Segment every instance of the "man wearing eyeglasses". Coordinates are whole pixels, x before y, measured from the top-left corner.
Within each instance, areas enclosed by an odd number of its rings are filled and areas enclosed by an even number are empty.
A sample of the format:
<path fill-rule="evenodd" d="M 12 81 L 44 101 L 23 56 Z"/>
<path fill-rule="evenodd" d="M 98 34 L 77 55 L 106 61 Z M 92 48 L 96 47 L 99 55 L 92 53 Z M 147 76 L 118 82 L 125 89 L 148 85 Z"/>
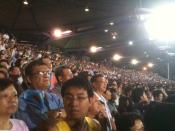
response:
<path fill-rule="evenodd" d="M 16 116 L 17 116 L 17 118 L 24 120 L 30 129 L 31 130 L 35 128 L 43 121 L 48 119 L 48 116 L 49 112 L 53 112 L 53 110 L 57 112 L 64 111 L 63 108 L 63 104 L 60 98 L 54 94 L 47 92 L 50 82 L 50 71 L 47 65 L 43 63 L 44 62 L 40 59 L 30 62 L 25 69 L 25 74 L 27 81 L 29 85 L 29 89 L 26 90 L 20 95 L 19 100 L 19 111 Z"/>
<path fill-rule="evenodd" d="M 59 120 L 55 126 L 48 131 L 101 131 L 101 126 L 97 122 L 92 119 L 88 117 L 87 117 L 89 109 L 93 95 L 93 91 L 88 82 L 89 81 L 76 77 L 73 78 L 65 82 L 61 90 L 61 94 L 63 98 L 65 109 L 67 116 L 64 120 Z"/>

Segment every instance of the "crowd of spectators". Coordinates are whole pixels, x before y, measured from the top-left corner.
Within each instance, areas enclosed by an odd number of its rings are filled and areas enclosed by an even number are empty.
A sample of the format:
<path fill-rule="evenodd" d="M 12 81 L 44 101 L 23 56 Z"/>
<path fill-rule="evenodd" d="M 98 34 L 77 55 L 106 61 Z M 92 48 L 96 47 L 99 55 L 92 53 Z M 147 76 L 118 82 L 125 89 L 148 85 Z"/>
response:
<path fill-rule="evenodd" d="M 106 131 L 166 131 L 175 129 L 172 122 L 175 118 L 173 109 L 174 109 L 175 96 L 173 91 L 174 83 L 152 72 L 146 72 L 127 69 L 121 69 L 110 65 L 108 61 L 99 63 L 90 61 L 90 59 L 86 57 L 82 57 L 63 55 L 61 51 L 55 52 L 39 49 L 36 45 L 18 43 L 14 38 L 10 38 L 7 34 L 0 34 L 0 130 L 21 131 Z M 162 119 L 157 118 L 162 114 Z"/>

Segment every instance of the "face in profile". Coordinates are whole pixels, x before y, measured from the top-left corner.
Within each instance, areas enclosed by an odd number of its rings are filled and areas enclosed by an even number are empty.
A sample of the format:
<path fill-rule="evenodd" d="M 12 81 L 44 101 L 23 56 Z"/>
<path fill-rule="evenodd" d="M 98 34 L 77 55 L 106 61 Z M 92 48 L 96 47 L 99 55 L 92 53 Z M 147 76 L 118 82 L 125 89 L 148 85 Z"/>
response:
<path fill-rule="evenodd" d="M 2 91 L 0 91 L 0 115 L 10 115 L 16 112 L 18 107 L 18 101 L 17 92 L 14 86 L 12 85 L 9 86 L 9 87 Z"/>
<path fill-rule="evenodd" d="M 64 103 L 64 107 L 67 114 L 67 118 L 73 120 L 80 120 L 86 116 L 88 112 L 90 105 L 90 103 L 88 95 L 86 90 L 82 88 L 76 87 L 72 87 L 68 88 L 65 92 L 65 94 L 63 98 Z"/>

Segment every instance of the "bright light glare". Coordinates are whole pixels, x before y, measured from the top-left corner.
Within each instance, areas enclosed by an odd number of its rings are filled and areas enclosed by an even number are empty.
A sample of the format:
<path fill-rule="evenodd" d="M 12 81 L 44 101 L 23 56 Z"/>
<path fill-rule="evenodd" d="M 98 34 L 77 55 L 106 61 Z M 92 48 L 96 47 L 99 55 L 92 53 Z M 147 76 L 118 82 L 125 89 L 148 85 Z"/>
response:
<path fill-rule="evenodd" d="M 89 8 L 87 6 L 85 9 L 85 12 L 89 12 Z"/>
<path fill-rule="evenodd" d="M 62 36 L 62 31 L 59 29 L 55 29 L 54 32 L 54 36 L 59 38 L 60 37 Z"/>
<path fill-rule="evenodd" d="M 175 4 L 165 4 L 161 6 L 154 9 L 148 18 L 144 23 L 146 31 L 148 32 L 150 38 L 162 41 L 171 41 L 175 40 Z"/>
<path fill-rule="evenodd" d="M 152 63 L 148 63 L 148 67 L 151 68 L 155 65 Z"/>
<path fill-rule="evenodd" d="M 128 43 L 131 47 L 133 45 L 133 41 L 129 41 Z"/>
<path fill-rule="evenodd" d="M 145 67 L 143 67 L 143 70 L 146 71 L 148 69 Z"/>
<path fill-rule="evenodd" d="M 112 22 L 108 23 L 112 26 L 115 24 Z"/>
<path fill-rule="evenodd" d="M 67 30 L 67 31 L 62 32 L 62 34 L 69 34 L 73 32 L 71 30 Z"/>
<path fill-rule="evenodd" d="M 29 4 L 27 0 L 24 0 L 23 3 L 24 5 L 28 5 Z"/>
<path fill-rule="evenodd" d="M 113 39 L 116 39 L 116 36 L 112 36 Z"/>
<path fill-rule="evenodd" d="M 70 34 L 71 33 L 73 32 L 70 30 L 68 30 L 64 31 L 64 32 L 59 29 L 55 29 L 53 32 L 54 37 L 59 38 L 63 36 L 64 35 L 65 36 Z"/>
<path fill-rule="evenodd" d="M 131 64 L 136 65 L 140 62 L 139 61 L 135 59 L 132 59 L 131 62 Z"/>
<path fill-rule="evenodd" d="M 90 49 L 91 54 L 92 53 L 95 53 L 102 50 L 102 47 L 91 46 Z"/>
<path fill-rule="evenodd" d="M 121 57 L 123 56 L 118 55 L 120 54 L 116 54 L 113 56 L 113 60 L 118 61 L 123 58 Z"/>
<path fill-rule="evenodd" d="M 106 29 L 103 31 L 107 33 L 108 31 L 108 29 Z"/>

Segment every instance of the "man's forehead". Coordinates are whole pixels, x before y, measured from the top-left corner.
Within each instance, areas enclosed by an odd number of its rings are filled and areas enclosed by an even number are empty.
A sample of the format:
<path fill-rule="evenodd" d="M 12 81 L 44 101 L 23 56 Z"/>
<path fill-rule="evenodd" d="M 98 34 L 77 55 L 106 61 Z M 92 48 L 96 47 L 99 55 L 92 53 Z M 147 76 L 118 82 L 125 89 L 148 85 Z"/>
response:
<path fill-rule="evenodd" d="M 35 71 L 37 71 L 48 70 L 50 69 L 46 66 L 48 65 L 36 65 L 38 66 L 34 66 L 32 70 Z"/>

